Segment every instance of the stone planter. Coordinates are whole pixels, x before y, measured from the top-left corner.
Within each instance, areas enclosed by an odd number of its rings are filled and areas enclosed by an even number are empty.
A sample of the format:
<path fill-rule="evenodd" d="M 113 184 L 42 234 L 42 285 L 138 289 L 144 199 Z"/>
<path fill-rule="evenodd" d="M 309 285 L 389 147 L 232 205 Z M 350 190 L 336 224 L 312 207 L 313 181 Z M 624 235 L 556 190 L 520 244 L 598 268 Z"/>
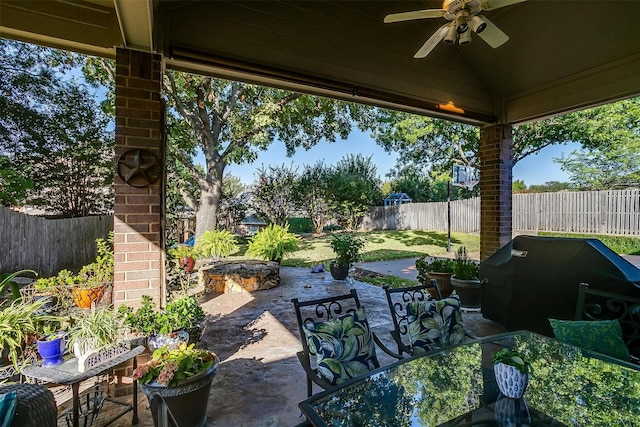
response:
<path fill-rule="evenodd" d="M 528 384 L 529 374 L 522 374 L 518 369 L 513 366 L 502 363 L 498 363 L 494 365 L 494 371 L 497 384 L 500 391 L 506 397 L 514 399 L 519 399 L 523 396 Z"/>
<path fill-rule="evenodd" d="M 217 357 L 211 367 L 206 371 L 183 381 L 182 383 L 174 387 L 167 387 L 158 383 L 140 384 L 140 389 L 147 397 L 150 404 L 155 426 L 159 427 L 159 413 L 162 409 L 162 400 L 155 397 L 157 396 L 162 397 L 167 407 L 175 419 L 177 425 L 173 423 L 169 416 L 169 421 L 167 425 L 171 427 L 201 427 L 205 425 L 206 421 L 206 412 L 211 384 L 216 373 L 218 362 Z"/>
<path fill-rule="evenodd" d="M 349 271 L 350 266 L 349 265 L 343 266 L 345 265 L 340 265 L 333 262 L 331 262 L 330 265 L 330 272 L 334 280 L 344 280 L 347 278 Z"/>
<path fill-rule="evenodd" d="M 471 280 L 467 280 L 459 279 L 452 275 L 451 280 L 451 284 L 460 298 L 462 308 L 480 308 L 481 300 L 481 285 L 479 279 Z"/>
<path fill-rule="evenodd" d="M 440 292 L 443 298 L 450 296 L 454 289 L 451 283 L 451 278 L 454 273 L 436 272 L 429 271 L 427 274 L 429 278 L 437 281 Z M 433 298 L 436 298 L 435 292 L 432 292 L 432 289 L 428 289 Z"/>

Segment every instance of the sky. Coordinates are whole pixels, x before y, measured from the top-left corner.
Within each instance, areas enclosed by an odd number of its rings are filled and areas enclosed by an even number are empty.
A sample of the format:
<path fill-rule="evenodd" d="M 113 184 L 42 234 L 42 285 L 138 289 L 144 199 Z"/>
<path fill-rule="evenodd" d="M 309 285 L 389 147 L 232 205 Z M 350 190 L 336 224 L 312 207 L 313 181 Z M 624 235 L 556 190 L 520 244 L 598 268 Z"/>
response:
<path fill-rule="evenodd" d="M 254 182 L 256 178 L 254 172 L 263 165 L 288 165 L 292 164 L 302 170 L 304 165 L 313 164 L 319 160 L 324 160 L 325 164 L 332 165 L 345 155 L 352 153 L 361 153 L 366 156 L 372 156 L 372 161 L 376 165 L 378 174 L 381 180 L 385 181 L 387 173 L 394 167 L 397 157 L 395 153 L 389 154 L 365 133 L 356 130 L 345 140 L 337 140 L 333 143 L 329 143 L 324 140 L 309 150 L 300 149 L 290 158 L 286 157 L 286 151 L 283 144 L 277 141 L 272 144 L 267 151 L 262 151 L 253 164 L 231 165 L 225 169 L 225 173 L 230 173 L 238 177 L 246 184 Z M 536 155 L 531 155 L 517 163 L 513 170 L 513 180 L 524 180 L 526 186 L 542 184 L 551 181 L 557 181 L 564 182 L 568 181 L 568 175 L 562 171 L 559 164 L 553 162 L 553 157 L 560 157 L 563 152 L 567 154 L 581 146 L 573 142 L 572 144 L 546 147 Z"/>

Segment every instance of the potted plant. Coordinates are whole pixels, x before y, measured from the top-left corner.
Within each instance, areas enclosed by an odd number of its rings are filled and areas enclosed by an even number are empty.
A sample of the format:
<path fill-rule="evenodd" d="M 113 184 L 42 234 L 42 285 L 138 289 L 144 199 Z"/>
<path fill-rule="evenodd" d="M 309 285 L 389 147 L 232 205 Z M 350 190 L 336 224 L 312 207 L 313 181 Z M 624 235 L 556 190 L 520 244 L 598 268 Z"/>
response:
<path fill-rule="evenodd" d="M 247 254 L 253 256 L 280 264 L 285 255 L 298 250 L 299 237 L 290 232 L 288 226 L 284 227 L 276 224 L 271 224 L 261 230 L 252 237 L 248 245 Z"/>
<path fill-rule="evenodd" d="M 480 308 L 480 288 L 481 284 L 479 278 L 479 264 L 469 258 L 465 247 L 461 246 L 457 251 L 455 260 L 453 262 L 453 275 L 451 278 L 451 283 L 461 301 L 461 306 L 467 308 Z"/>
<path fill-rule="evenodd" d="M 133 333 L 147 339 L 149 347 L 154 349 L 166 345 L 176 347 L 182 342 L 192 343 L 198 339 L 202 330 L 202 325 L 205 315 L 196 297 L 186 295 L 176 298 L 169 302 L 164 310 L 157 310 L 156 305 L 150 296 L 144 294 L 141 306 L 135 310 L 123 305 L 118 310 L 125 318 L 126 323 Z"/>
<path fill-rule="evenodd" d="M 71 318 L 71 325 L 67 334 L 68 343 L 74 354 L 78 359 L 79 373 L 91 367 L 89 357 L 95 353 L 104 353 L 109 356 L 102 356 L 103 360 L 113 357 L 129 349 L 125 340 L 128 332 L 126 327 L 125 316 L 121 313 L 110 308 L 94 308 L 87 312 L 82 312 Z"/>
<path fill-rule="evenodd" d="M 56 321 L 52 321 L 42 325 L 40 333 L 38 335 L 37 344 L 38 352 L 43 360 L 43 366 L 53 366 L 58 365 L 64 362 L 63 356 L 66 350 L 66 333 L 60 330 L 60 323 Z"/>
<path fill-rule="evenodd" d="M 516 350 L 505 348 L 491 355 L 494 366 L 494 371 L 497 384 L 501 393 L 508 398 L 517 399 L 522 398 L 528 384 L 529 376 L 532 369 L 530 363 L 527 362 L 523 354 Z"/>
<path fill-rule="evenodd" d="M 330 246 L 337 258 L 330 262 L 330 270 L 332 277 L 336 280 L 344 280 L 348 275 L 350 267 L 361 259 L 362 255 L 361 252 L 365 245 L 365 241 L 355 233 L 351 232 L 344 232 L 332 235 L 330 242 Z"/>
<path fill-rule="evenodd" d="M 189 273 L 192 271 L 195 266 L 195 262 L 198 258 L 198 252 L 193 246 L 181 244 L 169 250 L 169 254 L 175 259 L 177 263 L 179 268 Z"/>
<path fill-rule="evenodd" d="M 205 424 L 208 399 L 211 383 L 216 373 L 219 360 L 215 353 L 202 349 L 197 349 L 192 345 L 182 344 L 179 348 L 173 349 L 162 347 L 154 351 L 151 360 L 145 364 L 138 366 L 133 373 L 133 378 L 139 382 L 141 390 L 147 397 L 151 406 L 155 426 L 158 426 L 158 410 L 153 404 L 155 395 L 161 396 L 174 418 L 178 426 L 200 426 Z"/>
<path fill-rule="evenodd" d="M 224 258 L 239 250 L 236 243 L 235 236 L 226 230 L 208 230 L 196 239 L 195 248 L 199 255 L 206 258 L 211 258 L 215 259 Z"/>
<path fill-rule="evenodd" d="M 447 298 L 453 291 L 453 287 L 451 284 L 451 277 L 453 274 L 453 260 L 445 258 L 435 258 L 425 254 L 424 256 L 416 260 L 415 264 L 418 272 L 417 281 L 422 284 L 428 284 L 432 278 L 436 280 L 442 296 Z M 429 289 L 432 297 L 436 297 L 435 292 Z"/>
<path fill-rule="evenodd" d="M 71 287 L 73 300 L 76 305 L 81 308 L 91 308 L 94 303 L 99 303 L 102 299 L 105 293 L 106 287 L 112 284 L 114 275 L 113 232 L 109 232 L 109 236 L 106 240 L 100 238 L 96 239 L 97 255 L 96 259 L 93 263 L 83 266 L 77 276 L 64 277 L 67 282 Z"/>

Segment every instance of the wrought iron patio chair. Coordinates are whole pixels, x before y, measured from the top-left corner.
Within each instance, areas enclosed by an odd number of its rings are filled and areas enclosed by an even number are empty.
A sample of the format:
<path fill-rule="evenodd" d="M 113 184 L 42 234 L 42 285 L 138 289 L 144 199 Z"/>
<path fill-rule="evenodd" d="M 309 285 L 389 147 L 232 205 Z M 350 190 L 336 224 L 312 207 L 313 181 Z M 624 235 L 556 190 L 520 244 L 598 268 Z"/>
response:
<path fill-rule="evenodd" d="M 313 382 L 325 389 L 333 386 L 319 374 L 315 361 L 316 354 L 310 350 L 306 337 L 305 328 L 309 328 L 310 324 L 335 319 L 346 314 L 354 312 L 362 307 L 359 300 L 356 290 L 352 289 L 349 294 L 307 301 L 299 301 L 298 297 L 291 300 L 294 305 L 303 350 L 296 354 L 306 374 L 307 380 L 307 392 L 308 396 L 312 395 Z M 376 346 L 386 353 L 395 358 L 400 359 L 403 357 L 388 349 L 379 339 L 375 333 L 371 332 L 372 338 Z"/>
<path fill-rule="evenodd" d="M 402 355 L 404 353 L 412 355 L 411 341 L 409 335 L 409 323 L 407 317 L 407 304 L 411 302 L 421 302 L 431 300 L 440 300 L 442 297 L 436 280 L 431 279 L 430 283 L 413 287 L 393 288 L 387 286 L 383 286 L 391 313 L 393 322 L 394 329 L 390 333 L 398 347 L 398 354 Z"/>
<path fill-rule="evenodd" d="M 617 319 L 620 323 L 622 331 L 622 338 L 629 351 L 633 363 L 640 364 L 640 298 L 599 290 L 589 288 L 588 283 L 580 283 L 575 315 L 575 320 L 612 320 Z"/>

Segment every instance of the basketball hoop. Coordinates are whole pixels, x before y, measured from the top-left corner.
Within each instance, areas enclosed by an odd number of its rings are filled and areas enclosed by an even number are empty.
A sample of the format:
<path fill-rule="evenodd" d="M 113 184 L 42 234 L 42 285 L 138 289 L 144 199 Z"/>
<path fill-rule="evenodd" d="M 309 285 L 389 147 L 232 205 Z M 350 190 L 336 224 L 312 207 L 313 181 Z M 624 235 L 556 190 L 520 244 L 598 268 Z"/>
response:
<path fill-rule="evenodd" d="M 471 191 L 479 181 L 479 172 L 477 169 L 470 166 L 462 165 L 453 165 L 452 176 L 452 185 L 466 188 Z"/>

